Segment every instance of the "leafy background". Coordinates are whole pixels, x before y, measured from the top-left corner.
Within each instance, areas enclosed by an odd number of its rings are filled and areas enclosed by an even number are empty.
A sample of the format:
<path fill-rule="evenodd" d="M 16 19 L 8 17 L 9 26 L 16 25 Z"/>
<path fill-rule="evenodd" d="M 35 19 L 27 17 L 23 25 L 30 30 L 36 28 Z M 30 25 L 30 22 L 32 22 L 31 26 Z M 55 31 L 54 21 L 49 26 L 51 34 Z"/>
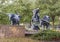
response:
<path fill-rule="evenodd" d="M 27 22 L 28 24 L 31 20 L 32 16 L 32 10 L 36 8 L 39 8 L 40 10 L 39 14 L 41 19 L 44 15 L 49 15 L 51 17 L 51 22 L 59 23 L 58 19 L 59 20 L 58 18 L 60 17 L 59 14 L 60 16 L 60 0 L 0 0 L 0 12 L 3 12 L 1 13 L 0 14 L 0 24 L 10 24 L 9 21 L 8 16 L 7 16 L 2 13 L 15 13 L 15 11 L 19 12 L 21 16 L 21 21 L 19 22 L 23 23 L 21 22 L 26 23 Z M 54 20 L 52 20 L 52 18 L 55 16 Z"/>

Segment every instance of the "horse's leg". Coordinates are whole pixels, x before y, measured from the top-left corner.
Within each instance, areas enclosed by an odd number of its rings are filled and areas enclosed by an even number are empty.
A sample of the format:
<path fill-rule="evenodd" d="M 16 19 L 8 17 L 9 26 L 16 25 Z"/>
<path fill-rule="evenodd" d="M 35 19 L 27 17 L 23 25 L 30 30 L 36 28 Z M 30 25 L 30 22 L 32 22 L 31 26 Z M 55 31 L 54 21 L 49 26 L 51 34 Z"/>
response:
<path fill-rule="evenodd" d="M 10 20 L 10 24 L 13 25 L 14 25 L 14 21 L 12 20 Z"/>
<path fill-rule="evenodd" d="M 19 25 L 19 20 L 16 20 L 16 24 Z"/>
<path fill-rule="evenodd" d="M 13 21 L 12 19 L 13 25 L 16 25 L 16 20 L 14 19 Z"/>
<path fill-rule="evenodd" d="M 48 25 L 48 29 L 50 29 L 50 22 Z"/>
<path fill-rule="evenodd" d="M 19 25 L 19 21 L 17 21 L 18 26 Z"/>
<path fill-rule="evenodd" d="M 13 25 L 13 21 L 11 21 L 11 25 Z"/>
<path fill-rule="evenodd" d="M 41 26 L 44 31 L 45 26 L 44 21 L 41 21 Z"/>
<path fill-rule="evenodd" d="M 10 24 L 12 25 L 13 23 L 11 20 Z"/>
<path fill-rule="evenodd" d="M 46 24 L 46 29 L 49 29 L 49 23 Z"/>
<path fill-rule="evenodd" d="M 49 26 L 47 24 L 46 29 L 49 29 Z"/>
<path fill-rule="evenodd" d="M 44 30 L 45 29 L 45 25 L 42 25 L 42 30 Z"/>

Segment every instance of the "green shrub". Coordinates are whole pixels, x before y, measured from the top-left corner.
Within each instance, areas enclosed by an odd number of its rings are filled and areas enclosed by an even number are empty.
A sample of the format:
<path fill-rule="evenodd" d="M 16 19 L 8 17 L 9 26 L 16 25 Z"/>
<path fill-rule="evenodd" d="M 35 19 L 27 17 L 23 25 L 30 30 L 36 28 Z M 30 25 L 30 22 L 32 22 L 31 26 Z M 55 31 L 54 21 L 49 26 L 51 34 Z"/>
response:
<path fill-rule="evenodd" d="M 38 40 L 60 40 L 60 32 L 49 30 L 45 30 L 41 32 L 36 34 L 32 35 L 32 38 Z"/>

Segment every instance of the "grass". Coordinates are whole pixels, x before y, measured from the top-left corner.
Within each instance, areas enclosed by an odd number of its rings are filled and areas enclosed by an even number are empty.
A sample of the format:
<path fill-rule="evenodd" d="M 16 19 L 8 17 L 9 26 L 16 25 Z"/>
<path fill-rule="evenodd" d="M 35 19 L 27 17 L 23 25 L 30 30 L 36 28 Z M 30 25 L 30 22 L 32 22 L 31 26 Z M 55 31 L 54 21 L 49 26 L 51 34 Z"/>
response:
<path fill-rule="evenodd" d="M 0 38 L 0 42 L 38 42 L 38 41 L 26 38 Z"/>

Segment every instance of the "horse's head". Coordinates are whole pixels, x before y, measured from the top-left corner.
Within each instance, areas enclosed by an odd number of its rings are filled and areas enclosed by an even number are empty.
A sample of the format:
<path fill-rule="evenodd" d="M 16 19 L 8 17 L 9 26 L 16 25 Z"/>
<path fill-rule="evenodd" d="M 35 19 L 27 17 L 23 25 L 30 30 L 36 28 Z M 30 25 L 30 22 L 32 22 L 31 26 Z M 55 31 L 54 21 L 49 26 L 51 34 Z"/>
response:
<path fill-rule="evenodd" d="M 42 20 L 48 22 L 50 21 L 50 17 L 47 15 L 45 15 Z"/>
<path fill-rule="evenodd" d="M 39 12 L 39 8 L 33 10 L 33 14 L 38 14 Z"/>

